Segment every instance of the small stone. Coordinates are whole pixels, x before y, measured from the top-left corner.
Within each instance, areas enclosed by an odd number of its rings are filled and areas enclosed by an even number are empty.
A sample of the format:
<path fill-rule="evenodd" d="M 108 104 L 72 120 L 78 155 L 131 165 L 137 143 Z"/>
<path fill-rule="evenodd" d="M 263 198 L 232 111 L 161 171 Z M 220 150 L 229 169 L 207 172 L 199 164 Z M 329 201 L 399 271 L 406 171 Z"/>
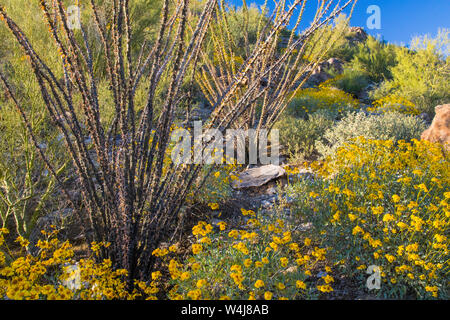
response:
<path fill-rule="evenodd" d="M 267 209 L 271 207 L 272 207 L 272 203 L 270 201 L 266 200 L 264 200 L 263 202 L 262 200 L 261 206 L 266 209 Z"/>
<path fill-rule="evenodd" d="M 299 225 L 297 228 L 299 231 L 303 232 L 308 231 L 312 229 L 312 223 L 310 222 L 306 223 L 304 223 Z"/>

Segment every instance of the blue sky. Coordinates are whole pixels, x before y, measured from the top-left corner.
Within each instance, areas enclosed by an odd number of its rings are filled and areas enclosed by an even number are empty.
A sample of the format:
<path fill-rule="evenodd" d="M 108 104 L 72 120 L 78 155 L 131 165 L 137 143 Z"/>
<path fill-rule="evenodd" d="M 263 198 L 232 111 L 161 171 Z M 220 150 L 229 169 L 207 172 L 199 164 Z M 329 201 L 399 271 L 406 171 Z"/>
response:
<path fill-rule="evenodd" d="M 409 44 L 413 36 L 428 34 L 435 36 L 439 28 L 450 28 L 450 0 L 359 0 L 356 6 L 351 22 L 352 26 L 363 26 L 367 32 L 373 35 L 379 35 L 385 40 L 392 43 L 401 44 Z M 367 8 L 371 5 L 378 5 L 381 11 L 381 29 L 368 30 L 366 23 L 371 14 L 367 14 Z M 304 26 L 312 20 L 315 9 L 317 5 L 317 0 L 309 0 L 308 7 L 306 11 Z M 242 6 L 242 0 L 226 0 L 227 2 L 238 6 Z M 253 2 L 259 5 L 263 4 L 265 0 L 247 0 L 249 4 Z M 273 8 L 273 0 L 268 0 L 269 5 Z M 341 0 L 342 3 L 346 1 Z"/>

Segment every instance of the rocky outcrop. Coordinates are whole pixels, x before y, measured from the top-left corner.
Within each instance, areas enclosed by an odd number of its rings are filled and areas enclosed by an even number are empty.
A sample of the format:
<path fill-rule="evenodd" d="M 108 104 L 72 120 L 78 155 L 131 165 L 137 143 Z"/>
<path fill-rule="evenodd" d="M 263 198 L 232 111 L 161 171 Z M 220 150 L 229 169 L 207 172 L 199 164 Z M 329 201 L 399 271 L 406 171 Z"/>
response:
<path fill-rule="evenodd" d="M 337 58 L 331 58 L 319 64 L 317 68 L 313 72 L 308 80 L 308 86 L 316 86 L 332 78 L 332 76 L 328 72 L 333 69 L 335 73 L 340 74 L 344 71 L 344 62 Z"/>
<path fill-rule="evenodd" d="M 422 133 L 421 138 L 422 140 L 426 140 L 432 142 L 436 142 L 444 144 L 446 150 L 450 151 L 450 104 L 446 104 L 435 107 L 435 112 L 436 114 L 430 127 Z"/>
<path fill-rule="evenodd" d="M 330 69 L 335 70 L 336 73 L 341 74 L 344 70 L 344 62 L 341 60 L 337 58 L 331 58 L 324 63 L 329 71 Z"/>

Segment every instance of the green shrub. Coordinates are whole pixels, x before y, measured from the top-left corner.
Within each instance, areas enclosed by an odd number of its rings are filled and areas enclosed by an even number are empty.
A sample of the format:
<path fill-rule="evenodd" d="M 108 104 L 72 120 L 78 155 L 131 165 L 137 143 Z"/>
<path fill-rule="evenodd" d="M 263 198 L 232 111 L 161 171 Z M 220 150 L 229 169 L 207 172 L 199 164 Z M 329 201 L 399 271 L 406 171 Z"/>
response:
<path fill-rule="evenodd" d="M 307 45 L 306 49 L 307 55 L 314 56 L 319 54 L 323 54 L 322 60 L 327 60 L 330 58 L 338 58 L 344 61 L 350 61 L 357 51 L 357 46 L 350 44 L 348 38 L 352 37 L 348 19 L 345 14 L 342 14 L 334 20 L 334 25 L 327 25 L 320 28 L 316 31 L 313 37 L 318 44 L 312 47 Z M 335 42 L 330 47 L 327 43 L 332 43 L 331 38 Z M 327 50 L 322 50 L 327 47 Z"/>
<path fill-rule="evenodd" d="M 224 221 L 218 224 L 220 231 L 215 231 L 212 225 L 202 221 L 192 228 L 192 232 L 195 237 L 192 246 L 192 255 L 181 261 L 176 244 L 167 248 L 159 248 L 154 251 L 154 255 L 161 257 L 170 274 L 170 285 L 173 289 L 168 293 L 168 298 L 176 300 L 183 299 L 214 299 L 265 300 L 278 299 L 315 299 L 333 291 L 334 278 L 330 274 L 333 270 L 326 263 L 326 249 L 312 245 L 311 239 L 305 238 L 289 224 L 273 215 L 257 217 L 254 211 L 241 209 L 243 215 L 250 216 L 248 222 L 240 225 L 240 229 L 229 227 Z M 322 277 L 315 277 L 316 272 L 322 273 Z"/>
<path fill-rule="evenodd" d="M 345 143 L 350 141 L 355 138 L 361 136 L 367 139 L 393 140 L 395 142 L 402 140 L 408 141 L 415 138 L 419 138 L 422 132 L 426 129 L 426 125 L 418 117 L 391 112 L 380 115 L 367 115 L 362 112 L 349 114 L 334 126 L 326 131 L 323 138 L 326 142 L 320 139 L 316 142 L 316 148 L 323 157 L 333 156 L 337 149 Z"/>
<path fill-rule="evenodd" d="M 334 46 L 326 56 L 326 58 L 337 58 L 342 60 L 346 62 L 350 62 L 358 52 L 358 46 L 351 44 L 348 42 L 343 42 L 338 46 Z"/>
<path fill-rule="evenodd" d="M 292 161 L 300 161 L 309 160 L 318 154 L 315 148 L 315 141 L 321 138 L 325 131 L 332 126 L 334 122 L 330 115 L 323 113 L 316 113 L 311 115 L 308 120 L 291 116 L 286 116 L 275 125 L 274 127 L 280 131 L 280 143 L 285 149 L 285 151 Z"/>
<path fill-rule="evenodd" d="M 56 196 L 57 187 L 54 180 L 41 159 L 26 131 L 20 115 L 9 97 L 0 95 L 0 226 L 9 226 L 16 234 L 28 237 L 38 218 L 58 208 L 57 202 L 62 199 Z M 14 81 L 13 90 L 20 103 L 26 101 L 23 108 L 27 111 L 29 121 L 39 141 L 47 141 L 42 144 L 45 155 L 56 164 L 56 170 L 63 170 L 67 161 L 63 156 L 63 143 L 55 138 L 58 134 L 47 113 L 43 110 L 44 102 L 41 96 L 39 86 L 35 79 L 34 75 L 30 75 L 29 62 L 20 46 L 7 40 L 11 37 L 10 31 L 1 22 L 0 27 L 0 40 L 3 46 L 0 50 L 1 71 Z M 47 31 L 47 26 L 42 23 L 43 16 L 38 3 L 21 0 L 6 0 L 3 4 L 8 6 L 8 11 L 18 22 L 24 33 L 28 35 L 35 51 L 42 56 L 45 63 L 51 66 L 60 66 L 59 57 L 55 45 Z M 62 68 L 55 68 L 55 77 L 60 80 L 63 76 Z"/>
<path fill-rule="evenodd" d="M 325 82 L 320 85 L 322 87 L 335 87 L 348 93 L 356 96 L 364 90 L 371 83 L 369 75 L 364 71 L 345 68 L 343 73 L 339 75 L 335 75 L 335 77 Z M 331 75 L 333 75 L 333 71 L 331 71 Z"/>
<path fill-rule="evenodd" d="M 385 92 L 389 92 L 405 98 L 413 102 L 419 111 L 434 114 L 434 109 L 436 105 L 447 103 L 450 101 L 450 59 L 448 56 L 449 35 L 450 31 L 448 29 L 441 30 L 436 38 L 430 38 L 426 36 L 415 38 L 412 42 L 411 50 L 404 48 L 397 49 L 397 58 L 398 64 L 391 69 L 392 73 L 393 79 L 380 88 Z"/>
<path fill-rule="evenodd" d="M 358 51 L 351 62 L 350 65 L 352 69 L 363 71 L 368 74 L 371 80 L 377 82 L 381 82 L 387 79 L 391 79 L 392 77 L 390 69 L 396 65 L 394 46 L 386 44 L 371 36 L 369 36 L 366 42 L 358 45 Z"/>
<path fill-rule="evenodd" d="M 0 227 L 9 227 L 14 228 L 15 234 L 25 237 L 29 236 L 38 218 L 45 214 L 57 209 L 57 202 L 61 200 L 56 194 L 56 185 L 55 180 L 48 171 L 29 137 L 17 111 L 9 103 L 0 100 L 4 104 L 1 108 L 0 125 Z M 63 144 L 53 134 L 46 144 L 42 143 L 41 147 L 47 158 L 53 161 L 57 164 L 56 170 L 60 173 L 65 169 L 67 160 L 62 157 Z M 45 116 L 35 110 L 29 124 L 42 136 L 50 137 L 51 133 L 45 120 Z"/>

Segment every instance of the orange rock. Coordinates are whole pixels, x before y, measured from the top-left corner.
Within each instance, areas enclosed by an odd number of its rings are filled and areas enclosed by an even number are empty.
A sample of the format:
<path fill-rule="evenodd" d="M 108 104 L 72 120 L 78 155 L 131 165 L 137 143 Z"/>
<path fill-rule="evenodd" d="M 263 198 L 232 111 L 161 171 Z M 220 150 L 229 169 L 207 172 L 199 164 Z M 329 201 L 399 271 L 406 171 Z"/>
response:
<path fill-rule="evenodd" d="M 430 127 L 422 133 L 421 138 L 422 140 L 426 140 L 432 142 L 437 142 L 441 143 L 445 145 L 446 150 L 450 150 L 450 104 L 446 104 L 435 107 L 435 112 L 436 114 Z"/>

